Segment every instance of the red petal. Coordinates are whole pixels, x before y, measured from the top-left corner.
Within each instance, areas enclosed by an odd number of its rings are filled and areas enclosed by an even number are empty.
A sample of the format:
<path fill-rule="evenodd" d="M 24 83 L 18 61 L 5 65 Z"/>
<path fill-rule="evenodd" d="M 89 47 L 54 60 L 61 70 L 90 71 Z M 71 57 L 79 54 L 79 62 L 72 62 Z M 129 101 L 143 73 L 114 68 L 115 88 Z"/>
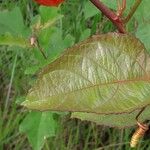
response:
<path fill-rule="evenodd" d="M 38 4 L 46 6 L 57 6 L 65 0 L 35 0 Z"/>

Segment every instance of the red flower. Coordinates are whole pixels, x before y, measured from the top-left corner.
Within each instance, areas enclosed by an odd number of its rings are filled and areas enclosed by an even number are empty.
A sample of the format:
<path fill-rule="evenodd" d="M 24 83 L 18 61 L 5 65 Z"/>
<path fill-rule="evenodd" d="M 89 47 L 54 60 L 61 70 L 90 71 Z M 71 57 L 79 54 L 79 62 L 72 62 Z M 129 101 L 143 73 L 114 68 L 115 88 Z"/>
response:
<path fill-rule="evenodd" d="M 46 6 L 57 6 L 65 0 L 35 0 L 38 4 Z"/>

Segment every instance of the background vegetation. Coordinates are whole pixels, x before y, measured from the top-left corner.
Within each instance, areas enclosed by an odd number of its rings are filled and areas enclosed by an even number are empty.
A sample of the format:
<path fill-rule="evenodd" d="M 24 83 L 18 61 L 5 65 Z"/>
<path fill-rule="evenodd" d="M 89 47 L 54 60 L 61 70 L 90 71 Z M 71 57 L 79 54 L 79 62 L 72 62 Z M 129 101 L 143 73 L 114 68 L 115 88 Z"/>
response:
<path fill-rule="evenodd" d="M 70 118 L 69 113 L 47 112 L 30 112 L 20 106 L 29 89 L 35 81 L 38 70 L 58 57 L 62 53 L 64 49 L 73 45 L 81 41 L 94 34 L 100 34 L 115 31 L 115 27 L 87 0 L 68 0 L 59 7 L 55 8 L 40 7 L 30 0 L 1 0 L 0 5 L 0 83 L 0 149 L 12 150 L 29 149 L 39 150 L 43 147 L 44 150 L 89 150 L 93 149 L 102 150 L 114 150 L 118 149 L 125 150 L 130 150 L 129 143 L 130 139 L 133 132 L 133 128 L 127 129 L 115 129 L 97 125 L 93 123 Z M 134 16 L 127 26 L 127 30 L 141 39 L 149 52 L 150 49 L 150 16 L 149 12 L 150 4 L 148 0 L 143 0 L 135 15 Z M 42 48 L 48 59 L 45 59 L 37 47 L 30 47 L 29 40 L 32 35 L 36 35 Z M 148 133 L 144 140 L 140 142 L 137 149 L 150 149 Z M 103 0 L 110 8 L 116 10 L 116 1 L 112 0 Z M 128 12 L 134 1 L 128 0 L 127 3 L 127 10 L 125 14 Z"/>

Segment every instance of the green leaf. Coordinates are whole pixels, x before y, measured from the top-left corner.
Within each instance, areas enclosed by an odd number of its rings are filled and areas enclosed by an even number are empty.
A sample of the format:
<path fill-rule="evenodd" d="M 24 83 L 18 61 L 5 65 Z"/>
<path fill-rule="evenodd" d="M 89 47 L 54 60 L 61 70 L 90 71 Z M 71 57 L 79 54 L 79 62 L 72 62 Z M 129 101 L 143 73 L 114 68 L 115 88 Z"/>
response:
<path fill-rule="evenodd" d="M 9 33 L 5 33 L 4 35 L 0 35 L 0 45 L 16 46 L 18 46 L 24 48 L 30 48 L 31 47 L 30 44 L 29 40 L 26 39 L 20 36 L 13 36 L 13 35 Z"/>
<path fill-rule="evenodd" d="M 80 41 L 84 40 L 90 36 L 91 32 L 91 30 L 89 29 L 87 29 L 83 31 L 80 38 Z"/>
<path fill-rule="evenodd" d="M 139 22 L 140 23 L 141 23 L 145 21 L 146 23 L 146 21 L 150 21 L 150 13 L 148 13 L 149 11 L 150 5 L 149 0 L 143 0 L 139 6 L 136 12 L 135 13 L 135 17 Z"/>
<path fill-rule="evenodd" d="M 135 17 L 138 23 L 138 26 L 136 31 L 136 35 L 144 44 L 146 48 L 146 49 L 150 51 L 150 41 L 149 43 L 150 39 L 150 13 L 147 12 L 149 12 L 150 4 L 149 0 L 145 0 L 143 1 L 142 1 L 138 9 L 135 14 Z"/>
<path fill-rule="evenodd" d="M 97 9 L 95 9 L 95 6 L 89 1 L 88 0 L 84 6 L 83 11 L 84 11 L 85 19 L 92 17 L 97 14 L 101 12 Z M 90 10 L 90 11 L 89 12 L 89 10 Z"/>
<path fill-rule="evenodd" d="M 54 27 L 51 28 L 51 29 L 43 31 L 42 33 L 41 31 L 40 37 L 42 37 L 42 39 L 40 39 L 41 44 L 44 49 L 45 49 L 47 54 L 50 59 L 51 60 L 52 60 L 58 57 L 64 50 L 66 48 L 73 45 L 74 43 L 74 38 L 70 35 L 66 35 L 66 36 L 63 40 L 62 35 L 62 30 L 58 28 Z"/>
<path fill-rule="evenodd" d="M 55 136 L 56 124 L 55 120 L 53 118 L 53 114 L 49 112 L 30 112 L 23 121 L 20 126 L 20 132 L 22 132 L 26 133 L 29 140 L 34 150 L 39 150 L 43 147 L 45 139 L 49 137 Z"/>
<path fill-rule="evenodd" d="M 118 5 L 116 1 L 112 0 L 101 0 L 102 2 L 110 8 L 114 10 L 117 10 L 118 9 Z M 126 0 L 126 11 L 125 9 L 126 12 L 130 10 L 130 9 L 134 3 L 134 1 L 128 0 Z M 121 4 L 121 3 L 120 2 L 120 4 Z"/>
<path fill-rule="evenodd" d="M 40 13 L 43 24 L 44 23 L 50 20 L 51 18 L 51 20 L 60 16 L 59 12 L 58 14 L 59 8 L 55 7 L 50 7 L 40 6 Z"/>
<path fill-rule="evenodd" d="M 114 3 L 114 0 L 108 0 L 110 1 L 106 0 L 102 0 L 102 1 L 106 6 L 107 4 L 107 8 L 108 7 L 115 10 L 117 9 L 117 5 L 116 0 Z"/>
<path fill-rule="evenodd" d="M 22 15 L 20 9 L 17 7 L 16 6 L 13 10 L 9 11 L 1 11 L 0 14 L 0 34 L 5 34 L 7 32 L 11 33 L 11 34 L 19 36 L 22 35 L 23 37 L 27 37 L 29 35 L 29 31 L 25 26 L 24 24 Z"/>
<path fill-rule="evenodd" d="M 37 66 L 28 67 L 26 68 L 25 73 L 27 75 L 33 75 L 39 70 L 39 66 L 35 65 Z"/>
<path fill-rule="evenodd" d="M 35 16 L 35 17 L 32 18 L 31 25 L 32 30 L 35 30 L 36 28 L 36 32 L 37 36 L 40 32 L 43 32 L 41 31 L 48 28 L 52 28 L 52 26 L 57 22 L 62 19 L 63 15 L 59 14 L 59 8 L 55 7 L 48 7 L 40 6 L 40 14 Z M 48 31 L 47 29 L 46 31 Z"/>
<path fill-rule="evenodd" d="M 50 64 L 42 70 L 37 81 L 33 87 L 29 92 L 27 96 L 26 101 L 21 105 L 23 105 L 31 109 L 35 109 L 43 111 L 46 110 L 69 111 L 76 112 L 88 112 L 101 114 L 118 113 L 130 112 L 138 108 L 140 108 L 150 104 L 150 58 L 145 49 L 143 44 L 137 39 L 131 35 L 112 33 L 108 34 L 93 36 L 93 37 L 71 48 L 66 50 L 62 56 Z"/>
<path fill-rule="evenodd" d="M 144 44 L 146 48 L 146 49 L 150 51 L 150 23 L 142 23 L 141 25 L 140 23 L 137 29 L 136 35 Z"/>
<path fill-rule="evenodd" d="M 129 113 L 117 114 L 111 114 L 107 115 L 103 114 L 87 113 L 77 112 L 72 113 L 71 118 L 77 118 L 83 120 L 95 122 L 96 124 L 109 126 L 112 127 L 117 127 L 122 128 L 132 126 L 137 124 L 136 119 L 135 119 L 140 110 L 136 110 L 134 111 Z M 150 106 L 147 106 L 147 107 L 142 113 L 139 117 L 139 121 L 141 122 L 145 122 L 143 121 L 148 120 L 150 119 Z"/>

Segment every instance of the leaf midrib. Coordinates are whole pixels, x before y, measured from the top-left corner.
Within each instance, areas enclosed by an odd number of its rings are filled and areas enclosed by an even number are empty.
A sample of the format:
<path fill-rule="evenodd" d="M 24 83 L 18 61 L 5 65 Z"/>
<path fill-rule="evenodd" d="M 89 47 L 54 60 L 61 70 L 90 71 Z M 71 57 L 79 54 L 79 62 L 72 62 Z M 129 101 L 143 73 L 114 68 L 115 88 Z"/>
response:
<path fill-rule="evenodd" d="M 66 95 L 67 93 L 67 95 L 71 93 L 77 92 L 82 90 L 86 90 L 87 89 L 96 87 L 109 85 L 112 84 L 120 84 L 118 83 L 123 84 L 127 84 L 131 82 L 132 83 L 144 81 L 142 82 L 148 82 L 146 81 L 150 82 L 150 77 L 147 77 L 143 78 L 138 78 L 127 80 L 117 80 L 110 82 L 104 83 L 100 83 L 93 85 L 89 86 L 74 90 L 75 91 L 71 91 L 64 93 L 60 93 L 56 95 L 47 96 L 44 98 L 49 97 L 56 97 L 60 95 L 64 95 L 65 94 Z"/>

